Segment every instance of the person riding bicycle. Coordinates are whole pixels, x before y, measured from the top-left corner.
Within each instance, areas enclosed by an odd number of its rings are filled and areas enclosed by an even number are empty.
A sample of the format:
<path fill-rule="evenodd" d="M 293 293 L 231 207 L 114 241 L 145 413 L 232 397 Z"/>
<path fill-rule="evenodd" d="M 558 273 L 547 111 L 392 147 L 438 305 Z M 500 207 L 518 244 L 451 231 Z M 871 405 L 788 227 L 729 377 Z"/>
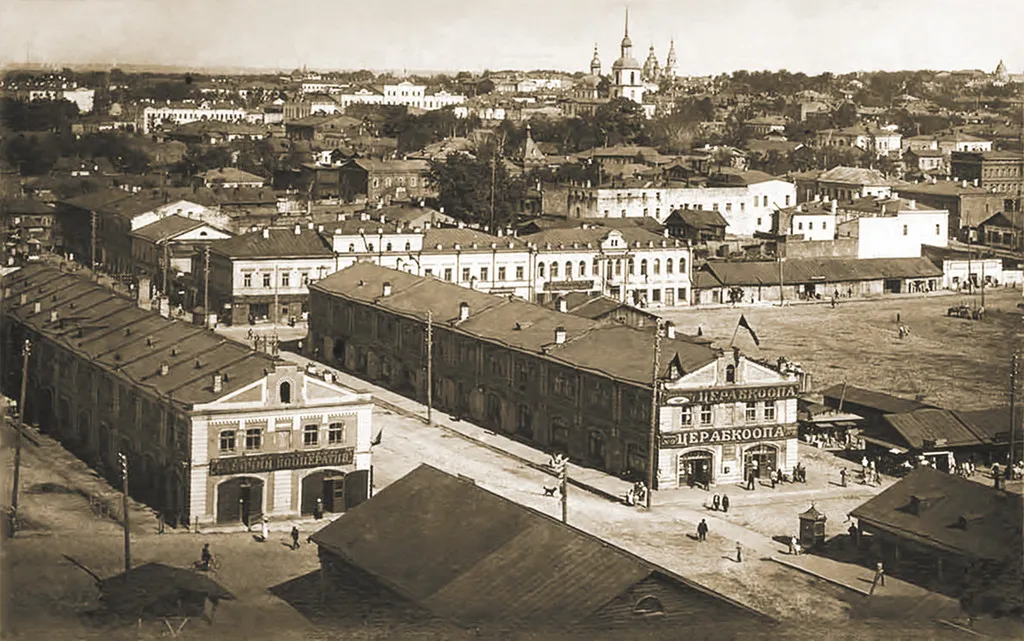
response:
<path fill-rule="evenodd" d="M 213 559 L 212 554 L 209 548 L 209 543 L 205 543 L 203 547 L 201 554 L 201 566 L 203 570 L 210 570 L 210 565 Z"/>

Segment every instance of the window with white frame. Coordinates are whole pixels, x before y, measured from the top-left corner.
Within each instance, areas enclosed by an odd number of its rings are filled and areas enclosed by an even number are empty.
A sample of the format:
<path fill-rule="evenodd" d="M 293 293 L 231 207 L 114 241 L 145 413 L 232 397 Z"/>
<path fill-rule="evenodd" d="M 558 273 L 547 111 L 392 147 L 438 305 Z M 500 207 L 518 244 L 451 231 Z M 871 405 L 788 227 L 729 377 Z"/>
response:
<path fill-rule="evenodd" d="M 319 439 L 319 425 L 306 425 L 303 429 L 303 445 L 308 447 L 318 445 Z"/>
<path fill-rule="evenodd" d="M 712 407 L 709 405 L 702 405 L 700 411 L 700 425 L 710 425 L 712 422 Z"/>
<path fill-rule="evenodd" d="M 328 445 L 334 445 L 344 443 L 345 433 L 345 424 L 342 422 L 335 422 L 328 425 Z"/>
<path fill-rule="evenodd" d="M 236 434 L 234 430 L 225 430 L 220 432 L 219 443 L 221 452 L 233 452 L 236 448 Z"/>
<path fill-rule="evenodd" d="M 681 409 L 681 426 L 688 426 L 693 424 L 693 407 L 686 406 Z"/>
<path fill-rule="evenodd" d="M 757 406 L 756 402 L 746 402 L 745 411 L 745 422 L 753 422 L 757 420 Z"/>
<path fill-rule="evenodd" d="M 763 406 L 764 416 L 765 421 L 774 421 L 776 417 L 776 405 L 775 401 L 765 401 Z"/>

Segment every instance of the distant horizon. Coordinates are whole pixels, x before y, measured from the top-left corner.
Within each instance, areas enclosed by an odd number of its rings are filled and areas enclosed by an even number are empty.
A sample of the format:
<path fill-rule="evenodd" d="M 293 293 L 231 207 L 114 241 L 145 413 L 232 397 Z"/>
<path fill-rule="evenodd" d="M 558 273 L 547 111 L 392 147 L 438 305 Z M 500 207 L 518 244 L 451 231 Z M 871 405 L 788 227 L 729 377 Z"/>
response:
<path fill-rule="evenodd" d="M 455 0 L 379 0 L 373 5 L 333 0 L 300 0 L 288 6 L 285 18 L 280 4 L 265 0 L 179 0 L 170 12 L 164 4 L 134 0 L 6 0 L 0 7 L 0 21 L 6 28 L 0 47 L 0 67 L 32 65 L 71 66 L 171 66 L 177 69 L 231 69 L 246 73 L 269 73 L 304 67 L 322 70 L 447 70 L 459 71 L 556 69 L 571 73 L 587 70 L 596 45 L 605 75 L 620 54 L 627 4 L 633 57 L 642 64 L 653 46 L 659 64 L 664 65 L 670 42 L 675 42 L 678 75 L 699 77 L 739 71 L 783 70 L 808 74 L 919 70 L 983 70 L 991 73 L 1002 59 L 1010 73 L 1024 72 L 1024 49 L 1018 32 L 1024 16 L 1024 4 L 1016 0 L 987 0 L 969 6 L 969 17 L 961 3 L 951 0 L 718 0 L 714 2 L 679 0 L 522 0 L 513 7 L 495 0 L 479 0 L 469 4 Z"/>

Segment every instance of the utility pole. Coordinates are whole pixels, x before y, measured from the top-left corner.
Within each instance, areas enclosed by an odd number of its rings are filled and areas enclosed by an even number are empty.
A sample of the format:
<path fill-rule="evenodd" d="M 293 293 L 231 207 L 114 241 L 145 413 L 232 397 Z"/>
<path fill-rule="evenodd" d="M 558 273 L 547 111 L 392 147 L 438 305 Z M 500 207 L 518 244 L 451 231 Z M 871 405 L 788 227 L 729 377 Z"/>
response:
<path fill-rule="evenodd" d="M 91 261 L 90 268 L 93 273 L 93 276 L 96 277 L 97 262 L 96 259 L 97 231 L 97 215 L 95 211 L 91 211 L 90 225 L 91 229 L 90 235 L 91 239 L 91 254 L 90 252 Z"/>
<path fill-rule="evenodd" d="M 433 390 L 432 374 L 433 366 L 433 332 L 432 311 L 428 309 L 427 314 L 426 343 L 427 361 L 426 372 L 427 370 L 427 421 L 428 425 L 432 425 L 432 412 Z"/>
<path fill-rule="evenodd" d="M 169 252 L 168 241 L 164 240 L 164 260 L 163 283 L 163 294 L 165 298 L 167 298 L 169 306 L 168 277 L 169 279 Z"/>
<path fill-rule="evenodd" d="M 210 248 L 209 244 L 206 244 L 204 250 L 204 260 L 205 264 L 204 277 L 204 302 L 203 306 L 204 312 L 204 316 L 203 323 L 204 327 L 209 328 L 209 289 L 210 267 Z"/>
<path fill-rule="evenodd" d="M 27 390 L 27 378 L 29 358 L 31 351 L 31 342 L 26 338 L 23 348 L 23 361 L 18 413 L 18 419 L 16 424 L 15 447 L 15 452 L 11 506 L 11 519 L 10 530 L 12 537 L 17 527 L 17 516 L 19 493 L 20 464 L 22 444 L 22 434 L 25 422 L 25 409 Z"/>
<path fill-rule="evenodd" d="M 495 193 L 496 171 L 497 148 L 496 147 L 492 156 L 491 168 L 490 203 L 489 231 L 491 234 L 495 234 L 494 224 L 495 222 Z"/>
<path fill-rule="evenodd" d="M 121 452 L 117 455 L 121 464 L 123 501 L 122 500 L 123 514 L 124 551 L 125 573 L 131 570 L 130 534 L 129 521 L 129 485 L 128 458 L 125 453 Z"/>
<path fill-rule="evenodd" d="M 780 255 L 778 259 L 779 265 L 779 277 L 780 299 L 780 308 L 784 303 L 784 293 L 783 270 L 783 257 Z"/>
<path fill-rule="evenodd" d="M 652 495 L 656 478 L 657 458 L 657 445 L 659 421 L 659 397 L 661 336 L 663 329 L 663 319 L 658 316 L 655 333 L 652 381 L 651 414 L 649 435 L 648 452 L 647 487 L 645 494 L 646 509 L 650 509 L 652 504 Z"/>
<path fill-rule="evenodd" d="M 1016 415 L 1016 378 L 1018 366 L 1018 356 L 1015 351 L 1011 357 L 1010 384 L 1010 431 L 1009 454 L 1009 464 L 1008 469 L 1012 469 L 1015 460 L 1014 457 L 1015 452 L 1017 424 Z"/>

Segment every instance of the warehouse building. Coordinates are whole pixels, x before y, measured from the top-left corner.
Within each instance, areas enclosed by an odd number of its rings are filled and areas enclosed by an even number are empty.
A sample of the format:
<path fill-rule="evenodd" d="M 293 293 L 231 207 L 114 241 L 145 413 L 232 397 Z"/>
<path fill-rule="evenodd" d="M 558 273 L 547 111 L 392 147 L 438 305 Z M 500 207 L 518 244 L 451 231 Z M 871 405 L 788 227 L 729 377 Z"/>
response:
<path fill-rule="evenodd" d="M 335 384 L 329 375 L 321 380 L 290 364 L 252 351 L 203 328 L 141 310 L 129 300 L 89 280 L 42 265 L 33 265 L 6 276 L 3 283 L 3 387 L 10 394 L 20 388 L 22 344 L 31 341 L 26 417 L 116 484 L 120 483 L 119 454 L 127 455 L 132 496 L 160 511 L 170 523 L 252 523 L 262 517 L 291 518 L 312 512 L 319 498 L 327 511 L 339 512 L 365 498 L 369 492 L 371 397 L 359 394 Z"/>

